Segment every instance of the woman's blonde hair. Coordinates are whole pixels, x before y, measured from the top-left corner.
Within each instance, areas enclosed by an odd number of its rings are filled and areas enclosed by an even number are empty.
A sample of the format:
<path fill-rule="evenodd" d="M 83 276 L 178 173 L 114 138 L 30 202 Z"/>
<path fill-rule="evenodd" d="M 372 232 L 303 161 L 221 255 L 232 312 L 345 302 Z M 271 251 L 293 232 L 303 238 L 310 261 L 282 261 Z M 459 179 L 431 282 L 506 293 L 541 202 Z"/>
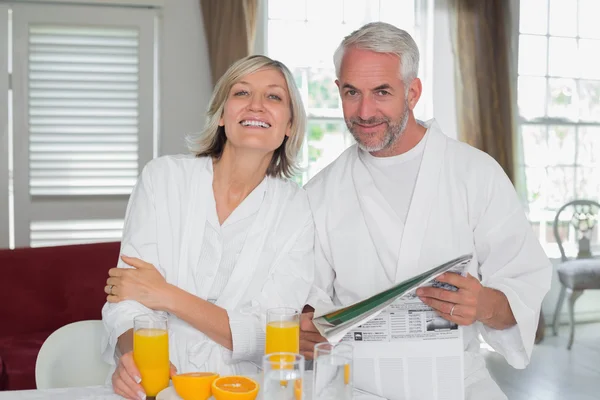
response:
<path fill-rule="evenodd" d="M 234 63 L 217 82 L 209 104 L 205 126 L 201 132 L 187 137 L 187 142 L 189 150 L 199 156 L 211 156 L 217 159 L 221 157 L 226 141 L 225 128 L 219 125 L 231 87 L 245 76 L 266 68 L 276 69 L 282 73 L 285 79 L 290 98 L 291 124 L 290 135 L 285 137 L 281 146 L 276 149 L 267 170 L 267 176 L 291 178 L 298 168 L 298 154 L 303 142 L 305 133 L 306 116 L 300 93 L 288 68 L 280 62 L 261 55 L 246 57 Z"/>

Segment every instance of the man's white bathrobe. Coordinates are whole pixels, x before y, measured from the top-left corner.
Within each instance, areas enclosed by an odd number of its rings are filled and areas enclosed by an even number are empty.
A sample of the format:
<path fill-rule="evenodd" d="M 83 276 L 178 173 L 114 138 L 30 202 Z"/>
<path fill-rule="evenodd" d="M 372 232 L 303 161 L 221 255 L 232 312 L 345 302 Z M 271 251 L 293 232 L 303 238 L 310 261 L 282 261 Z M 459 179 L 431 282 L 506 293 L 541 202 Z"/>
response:
<path fill-rule="evenodd" d="M 309 301 L 316 309 L 333 299 L 334 303 L 343 305 L 361 300 L 396 283 L 458 256 L 473 252 L 474 258 L 467 270 L 470 274 L 480 279 L 483 285 L 503 292 L 507 297 L 517 322 L 517 326 L 504 330 L 492 329 L 478 322 L 464 329 L 465 347 L 465 386 L 467 399 L 501 399 L 506 398 L 489 376 L 483 359 L 478 353 L 478 333 L 515 368 L 524 368 L 530 360 L 542 299 L 550 287 L 551 265 L 528 223 L 521 204 L 511 183 L 499 165 L 488 155 L 468 145 L 444 136 L 435 120 L 424 123 L 428 130 L 421 163 L 405 224 L 401 220 L 376 186 L 359 154 L 360 150 L 355 144 L 310 181 L 306 187 L 315 222 L 315 283 Z"/>
<path fill-rule="evenodd" d="M 314 226 L 305 191 L 292 182 L 267 176 L 264 197 L 249 229 L 229 280 L 215 304 L 227 310 L 233 337 L 233 352 L 217 344 L 200 331 L 173 315 L 169 315 L 169 346 L 171 362 L 177 367 L 179 372 L 210 371 L 224 374 L 257 373 L 264 351 L 265 329 L 265 313 L 268 308 L 285 306 L 301 309 L 307 299 L 313 279 L 314 267 Z M 169 282 L 203 299 L 208 297 L 219 265 L 204 265 L 200 262 L 208 211 L 215 213 L 214 207 L 212 160 L 206 157 L 198 158 L 190 156 L 165 156 L 151 161 L 144 169 L 132 194 L 126 214 L 121 253 L 153 264 Z M 153 311 L 134 301 L 126 301 L 115 304 L 106 304 L 102 311 L 107 337 L 103 345 L 103 358 L 114 365 L 115 346 L 119 335 L 132 328 L 134 316 Z M 118 267 L 128 267 L 120 259 Z"/>

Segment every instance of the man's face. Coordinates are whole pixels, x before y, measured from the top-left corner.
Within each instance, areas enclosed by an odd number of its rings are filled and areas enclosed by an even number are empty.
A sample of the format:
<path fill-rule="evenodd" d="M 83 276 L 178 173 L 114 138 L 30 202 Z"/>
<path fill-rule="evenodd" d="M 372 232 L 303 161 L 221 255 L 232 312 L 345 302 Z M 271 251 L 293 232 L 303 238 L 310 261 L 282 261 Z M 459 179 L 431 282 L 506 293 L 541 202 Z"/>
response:
<path fill-rule="evenodd" d="M 397 56 L 358 49 L 347 49 L 343 57 L 339 79 L 336 83 L 339 89 L 343 107 L 344 117 L 349 130 L 363 150 L 370 152 L 376 152 L 387 149 L 396 142 L 406 128 L 410 111 L 407 91 L 400 75 L 401 66 L 400 60 Z"/>

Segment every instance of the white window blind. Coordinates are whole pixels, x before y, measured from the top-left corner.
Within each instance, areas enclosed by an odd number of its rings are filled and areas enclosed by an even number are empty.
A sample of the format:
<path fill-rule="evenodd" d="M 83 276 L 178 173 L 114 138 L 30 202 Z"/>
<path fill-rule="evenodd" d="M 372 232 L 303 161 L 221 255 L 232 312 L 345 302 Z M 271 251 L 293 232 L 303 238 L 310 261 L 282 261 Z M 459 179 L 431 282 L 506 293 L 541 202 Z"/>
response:
<path fill-rule="evenodd" d="M 156 131 L 155 121 L 156 59 L 155 27 L 156 11 L 152 9 L 42 4 L 16 4 L 12 7 L 13 65 L 12 77 L 14 137 L 14 233 L 16 246 L 40 246 L 120 240 L 124 214 L 129 195 L 142 167 L 153 157 Z"/>
<path fill-rule="evenodd" d="M 85 195 L 128 194 L 135 183 L 138 169 L 138 151 L 139 33 L 137 29 L 99 28 L 39 24 L 29 26 L 29 91 L 30 195 Z"/>

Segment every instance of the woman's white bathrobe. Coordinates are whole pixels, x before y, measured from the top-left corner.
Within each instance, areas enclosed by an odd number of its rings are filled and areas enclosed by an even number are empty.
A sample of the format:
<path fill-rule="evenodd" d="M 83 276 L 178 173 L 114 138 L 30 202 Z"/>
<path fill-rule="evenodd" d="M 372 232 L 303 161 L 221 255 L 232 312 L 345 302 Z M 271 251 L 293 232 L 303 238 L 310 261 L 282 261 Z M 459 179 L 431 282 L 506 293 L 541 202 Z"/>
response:
<path fill-rule="evenodd" d="M 266 309 L 274 307 L 285 306 L 301 309 L 305 303 L 313 281 L 314 265 L 313 249 L 314 235 L 313 222 L 305 192 L 294 183 L 276 178 L 267 177 L 264 197 L 249 231 L 230 278 L 215 304 L 227 310 L 233 339 L 233 352 L 221 346 L 199 331 L 173 315 L 169 315 L 169 341 L 170 359 L 180 372 L 199 371 L 211 371 L 223 374 L 257 373 L 264 350 Z M 139 258 L 154 265 L 168 282 L 206 300 L 212 285 L 218 265 L 203 265 L 199 264 L 209 205 L 214 207 L 212 184 L 213 178 L 211 159 L 206 157 L 180 156 L 165 156 L 153 160 L 145 167 L 131 196 L 127 210 L 121 250 L 121 254 Z M 102 348 L 104 360 L 115 365 L 114 351 L 118 337 L 133 326 L 133 317 L 153 311 L 134 301 L 125 301 L 115 304 L 105 304 L 102 313 L 107 335 Z M 190 269 L 200 278 L 200 284 L 190 281 Z M 119 259 L 118 267 L 129 267 Z"/>
<path fill-rule="evenodd" d="M 359 149 L 354 145 L 308 183 L 306 187 L 314 217 L 317 239 L 315 243 L 315 286 L 308 302 L 314 306 L 334 300 L 338 304 L 350 304 L 368 297 L 395 284 L 458 256 L 473 252 L 474 257 L 467 272 L 481 280 L 483 285 L 505 293 L 518 324 L 506 330 L 495 330 L 479 322 L 464 328 L 465 352 L 465 378 L 466 398 L 491 400 L 506 398 L 490 378 L 479 351 L 478 333 L 515 368 L 524 368 L 529 362 L 542 301 L 550 286 L 551 266 L 527 220 L 520 202 L 511 183 L 499 165 L 488 155 L 468 145 L 446 137 L 433 119 L 425 124 L 428 130 L 424 152 L 414 189 L 408 186 L 405 190 L 413 193 L 406 221 L 402 222 L 375 184 L 368 170 L 359 157 Z"/>

